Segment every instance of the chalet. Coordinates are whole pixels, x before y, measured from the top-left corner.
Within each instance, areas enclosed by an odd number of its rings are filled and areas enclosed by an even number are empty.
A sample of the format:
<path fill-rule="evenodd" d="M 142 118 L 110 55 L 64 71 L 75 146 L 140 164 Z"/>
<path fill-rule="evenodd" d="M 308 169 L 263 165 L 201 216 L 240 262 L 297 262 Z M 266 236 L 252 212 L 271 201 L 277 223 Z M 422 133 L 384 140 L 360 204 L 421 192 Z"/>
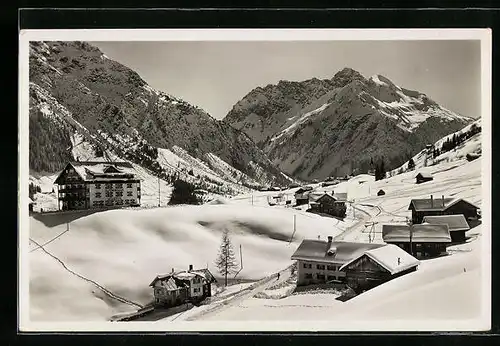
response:
<path fill-rule="evenodd" d="M 479 212 L 479 208 L 471 203 L 463 199 L 447 198 L 443 196 L 439 199 L 434 199 L 431 194 L 430 199 L 412 199 L 408 209 L 412 211 L 412 223 L 417 224 L 422 223 L 424 217 L 427 216 L 450 215 L 463 215 L 467 221 L 470 227 L 474 227 L 479 221 L 480 217 Z"/>
<path fill-rule="evenodd" d="M 466 239 L 465 233 L 471 228 L 463 215 L 445 215 L 443 216 L 425 216 L 422 224 L 443 224 L 447 225 L 449 230 L 452 242 L 464 242 Z"/>
<path fill-rule="evenodd" d="M 188 271 L 174 272 L 173 269 L 171 273 L 164 275 L 159 275 L 148 285 L 154 289 L 155 305 L 166 306 L 174 306 L 189 302 L 198 302 L 206 298 L 211 296 L 211 286 L 216 280 L 208 269 L 193 270 L 191 264 Z"/>
<path fill-rule="evenodd" d="M 380 189 L 377 193 L 377 196 L 381 196 L 385 195 L 385 191 L 381 189 L 381 191 Z"/>
<path fill-rule="evenodd" d="M 346 263 L 368 250 L 383 246 L 385 244 L 341 242 L 334 242 L 332 237 L 328 236 L 328 241 L 304 239 L 290 259 L 297 261 L 297 285 L 307 285 L 309 284 L 345 281 L 346 273 L 339 270 Z"/>
<path fill-rule="evenodd" d="M 58 185 L 57 194 L 58 192 L 58 206 L 60 210 L 90 209 L 95 208 L 112 207 L 135 206 L 140 205 L 141 192 L 140 185 L 140 181 L 136 176 L 132 165 L 127 162 L 82 162 L 69 162 L 54 182 Z"/>
<path fill-rule="evenodd" d="M 433 176 L 429 173 L 423 172 L 421 172 L 417 174 L 416 179 L 416 183 L 418 184 L 433 180 Z"/>
<path fill-rule="evenodd" d="M 335 216 L 341 217 L 345 217 L 346 212 L 346 208 L 345 201 L 341 201 L 337 200 L 334 196 L 325 193 L 318 197 L 314 197 L 310 204 L 312 212 L 323 213 Z"/>
<path fill-rule="evenodd" d="M 394 225 L 385 224 L 382 228 L 382 238 L 385 243 L 396 245 L 412 255 L 417 257 L 431 257 L 440 255 L 446 252 L 446 246 L 451 243 L 451 237 L 447 225 L 443 224 L 416 224 L 412 225 L 400 224 L 392 224 Z"/>
<path fill-rule="evenodd" d="M 305 186 L 298 189 L 295 193 L 296 206 L 297 205 L 308 204 L 309 200 L 309 194 L 313 189 L 313 188 L 309 186 Z"/>
<path fill-rule="evenodd" d="M 389 244 L 381 247 L 367 250 L 343 265 L 340 269 L 341 272 L 345 272 L 346 284 L 358 294 L 398 277 L 416 271 L 420 262 L 415 258 L 397 246 Z"/>

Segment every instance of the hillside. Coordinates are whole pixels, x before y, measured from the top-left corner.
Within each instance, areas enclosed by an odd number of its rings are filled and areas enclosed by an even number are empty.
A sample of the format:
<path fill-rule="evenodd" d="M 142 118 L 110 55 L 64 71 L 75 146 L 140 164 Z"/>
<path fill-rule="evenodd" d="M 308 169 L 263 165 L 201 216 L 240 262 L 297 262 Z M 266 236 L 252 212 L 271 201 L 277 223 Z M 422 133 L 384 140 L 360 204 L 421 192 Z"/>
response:
<path fill-rule="evenodd" d="M 173 96 L 153 89 L 134 71 L 106 57 L 99 49 L 84 42 L 55 42 L 30 42 L 30 117 L 29 121 L 30 141 L 30 170 L 35 173 L 53 174 L 62 168 L 68 160 L 78 159 L 72 155 L 72 148 L 82 143 L 98 157 L 113 155 L 121 159 L 130 161 L 146 169 L 154 176 L 167 180 L 179 172 L 187 173 L 198 168 L 209 173 L 203 175 L 208 179 L 227 181 L 241 186 L 254 187 L 266 184 L 284 184 L 290 181 L 267 158 L 246 134 L 220 121 L 214 119 L 201 109 Z M 217 192 L 212 183 L 203 187 Z M 185 164 L 176 168 L 180 160 Z M 79 138 L 78 144 L 73 140 L 75 136 Z"/>
<path fill-rule="evenodd" d="M 325 178 L 332 175 L 343 175 L 353 173 L 365 173 L 371 169 L 371 160 L 383 159 L 389 169 L 397 167 L 430 143 L 469 124 L 473 119 L 455 113 L 439 105 L 424 94 L 397 86 L 387 78 L 377 75 L 367 79 L 358 72 L 346 67 L 334 75 L 332 79 L 312 79 L 300 82 L 281 81 L 276 85 L 256 88 L 236 103 L 224 119 L 226 123 L 245 132 L 285 173 L 301 179 Z"/>

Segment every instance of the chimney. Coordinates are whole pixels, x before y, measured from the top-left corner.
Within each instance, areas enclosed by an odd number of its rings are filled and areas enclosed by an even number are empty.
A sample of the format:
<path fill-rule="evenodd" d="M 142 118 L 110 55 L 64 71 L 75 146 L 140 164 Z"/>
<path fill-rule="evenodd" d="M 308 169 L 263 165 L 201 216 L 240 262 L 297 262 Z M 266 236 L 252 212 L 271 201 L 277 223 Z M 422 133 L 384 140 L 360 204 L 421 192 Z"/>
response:
<path fill-rule="evenodd" d="M 398 265 L 400 265 L 400 257 L 398 257 Z"/>
<path fill-rule="evenodd" d="M 189 271 L 192 271 L 193 270 L 193 266 L 191 263 L 189 266 Z"/>
<path fill-rule="evenodd" d="M 174 273 L 174 269 L 173 267 L 171 272 Z"/>
<path fill-rule="evenodd" d="M 328 236 L 328 243 L 331 243 L 333 239 L 333 237 L 332 236 Z"/>
<path fill-rule="evenodd" d="M 319 236 L 321 235 L 318 235 L 318 239 L 319 241 L 321 237 Z"/>
<path fill-rule="evenodd" d="M 443 194 L 442 196 L 442 203 L 443 209 L 445 207 L 444 196 Z"/>
<path fill-rule="evenodd" d="M 432 194 L 430 199 L 431 201 L 431 208 L 433 208 L 433 195 Z"/>

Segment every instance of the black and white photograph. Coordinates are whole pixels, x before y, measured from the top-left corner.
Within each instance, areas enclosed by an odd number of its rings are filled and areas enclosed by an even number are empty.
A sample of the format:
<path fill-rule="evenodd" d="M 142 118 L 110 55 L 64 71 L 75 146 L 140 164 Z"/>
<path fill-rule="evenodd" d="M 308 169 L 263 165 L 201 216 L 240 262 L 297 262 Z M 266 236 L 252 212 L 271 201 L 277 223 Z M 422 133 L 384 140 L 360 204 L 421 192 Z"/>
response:
<path fill-rule="evenodd" d="M 263 29 L 129 30 L 27 30 L 20 33 L 19 319 L 22 330 L 57 331 L 246 331 L 298 331 L 489 330 L 491 307 L 491 174 L 491 32 L 482 29 L 286 30 Z"/>

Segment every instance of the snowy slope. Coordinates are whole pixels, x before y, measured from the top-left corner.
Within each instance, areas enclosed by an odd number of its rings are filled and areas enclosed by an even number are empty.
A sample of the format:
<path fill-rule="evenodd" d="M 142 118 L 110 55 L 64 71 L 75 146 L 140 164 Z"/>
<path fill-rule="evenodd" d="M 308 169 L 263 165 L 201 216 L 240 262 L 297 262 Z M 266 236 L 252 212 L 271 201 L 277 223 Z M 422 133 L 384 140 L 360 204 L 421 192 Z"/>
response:
<path fill-rule="evenodd" d="M 424 149 L 417 154 L 412 158 L 415 164 L 416 169 L 422 168 L 445 161 L 450 162 L 464 159 L 468 153 L 472 153 L 481 154 L 481 144 L 482 138 L 480 132 L 459 145 L 453 150 L 442 153 L 435 158 L 432 157 L 432 153 L 428 154 L 426 149 Z M 452 139 L 453 135 L 457 135 L 468 132 L 472 126 L 476 126 L 481 127 L 481 119 L 478 119 L 469 125 L 458 131 L 444 137 L 434 143 L 434 148 L 441 148 L 444 142 Z M 387 173 L 391 175 L 397 174 L 401 171 L 407 170 L 408 165 L 408 161 L 401 166 Z"/>
<path fill-rule="evenodd" d="M 259 279 L 291 264 L 290 258 L 296 247 L 304 237 L 311 237 L 335 235 L 343 230 L 348 224 L 315 215 L 297 212 L 292 209 L 263 207 L 244 205 L 207 205 L 203 206 L 185 206 L 144 210 L 116 210 L 98 213 L 70 222 L 70 230 L 44 247 L 59 258 L 74 271 L 97 282 L 111 291 L 141 304 L 148 303 L 152 298 L 152 292 L 148 285 L 157 274 L 170 272 L 171 268 L 184 269 L 191 264 L 197 268 L 209 267 L 214 274 L 218 274 L 214 265 L 223 229 L 228 229 L 235 249 L 242 245 L 244 266 L 238 277 L 242 279 Z M 81 293 L 88 286 L 75 284 L 79 289 L 74 291 L 75 303 L 59 298 L 59 289 L 74 282 L 73 275 L 66 272 L 57 265 L 44 270 L 44 266 L 32 265 L 32 270 L 36 270 L 36 280 L 31 281 L 32 293 L 32 313 L 39 320 L 55 319 L 54 311 L 60 312 L 61 319 L 70 314 L 74 318 L 88 316 L 84 302 L 93 307 L 98 299 L 91 292 Z M 41 221 L 30 218 L 30 237 L 42 244 L 65 231 L 67 227 L 65 223 L 52 227 L 45 226 Z M 121 310 L 126 311 L 122 305 L 119 309 L 109 302 L 106 313 L 97 311 L 102 321 Z M 289 244 L 293 229 L 293 216 L 295 212 L 297 230 L 293 238 L 293 243 Z M 31 257 L 45 256 L 40 249 L 30 253 Z M 70 295 L 72 291 L 65 291 L 64 295 Z M 35 245 L 31 244 L 29 249 L 35 249 Z M 63 285 L 55 284 L 62 281 Z"/>

